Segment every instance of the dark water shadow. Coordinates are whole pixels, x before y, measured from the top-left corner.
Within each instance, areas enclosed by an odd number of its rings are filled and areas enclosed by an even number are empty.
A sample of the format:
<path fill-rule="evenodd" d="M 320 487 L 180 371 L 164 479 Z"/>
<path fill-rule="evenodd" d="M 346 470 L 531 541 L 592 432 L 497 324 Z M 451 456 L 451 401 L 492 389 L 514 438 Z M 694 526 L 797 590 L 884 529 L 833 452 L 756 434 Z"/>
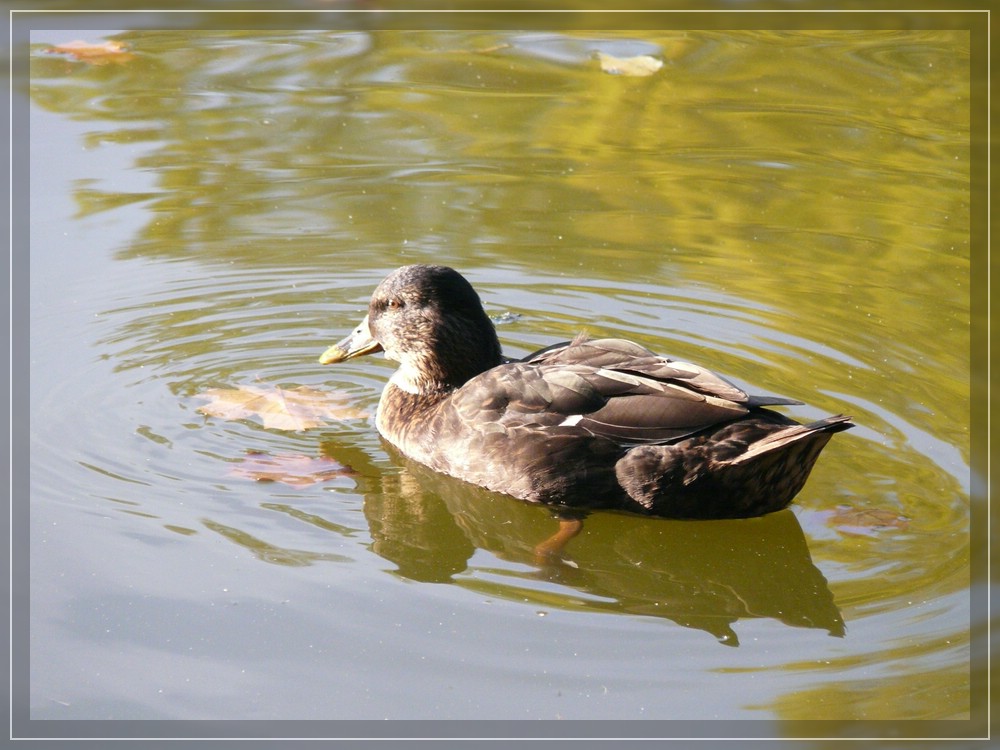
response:
<path fill-rule="evenodd" d="M 395 574 L 414 581 L 458 584 L 494 597 L 533 601 L 548 608 L 573 609 L 661 617 L 686 627 L 704 630 L 728 646 L 740 644 L 732 625 L 744 618 L 771 618 L 792 627 L 817 628 L 839 637 L 845 634 L 845 625 L 824 576 L 813 563 L 801 526 L 793 512 L 786 510 L 760 518 L 717 521 L 681 521 L 641 517 L 623 513 L 598 512 L 584 518 L 582 531 L 568 542 L 559 556 L 540 556 L 537 548 L 560 529 L 560 520 L 551 510 L 525 503 L 435 473 L 397 456 L 401 471 L 388 473 L 359 466 L 365 459 L 358 450 L 325 441 L 323 452 L 349 463 L 367 477 L 380 476 L 379 484 L 364 488 L 364 512 L 370 528 L 373 551 L 396 566 Z M 479 549 L 495 557 L 484 562 L 471 560 Z"/>

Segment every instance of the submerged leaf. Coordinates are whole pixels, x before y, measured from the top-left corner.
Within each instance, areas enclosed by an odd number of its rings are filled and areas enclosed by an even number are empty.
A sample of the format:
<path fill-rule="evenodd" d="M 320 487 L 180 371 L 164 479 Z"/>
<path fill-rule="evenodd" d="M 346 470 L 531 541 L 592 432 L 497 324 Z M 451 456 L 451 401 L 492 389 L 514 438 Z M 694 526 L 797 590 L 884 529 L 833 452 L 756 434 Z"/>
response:
<path fill-rule="evenodd" d="M 602 71 L 612 74 L 637 77 L 649 76 L 657 72 L 663 65 L 663 61 L 650 56 L 644 55 L 626 58 L 618 58 L 598 51 L 597 55 Z"/>
<path fill-rule="evenodd" d="M 303 487 L 345 476 L 350 476 L 356 473 L 350 468 L 328 457 L 311 457 L 299 454 L 280 454 L 272 455 L 264 453 L 252 452 L 240 464 L 231 470 L 233 475 L 261 482 L 278 482 L 294 487 Z"/>
<path fill-rule="evenodd" d="M 114 62 L 119 64 L 135 58 L 126 45 L 115 41 L 107 41 L 95 44 L 80 40 L 75 40 L 70 42 L 49 47 L 45 51 L 49 53 L 70 55 L 78 60 L 98 65 Z"/>
<path fill-rule="evenodd" d="M 366 412 L 348 403 L 344 395 L 332 392 L 321 391 L 303 386 L 287 389 L 277 387 L 241 386 L 235 389 L 210 389 L 197 395 L 210 401 L 197 410 L 203 414 L 230 420 L 236 420 L 258 417 L 266 428 L 295 431 L 300 431 L 322 426 L 326 421 L 361 418 L 368 416 Z"/>
<path fill-rule="evenodd" d="M 908 529 L 909 519 L 890 510 L 877 508 L 857 508 L 847 505 L 840 505 L 833 511 L 827 511 L 825 520 L 828 525 L 841 533 L 856 536 L 873 536 L 877 533 L 891 529 Z"/>

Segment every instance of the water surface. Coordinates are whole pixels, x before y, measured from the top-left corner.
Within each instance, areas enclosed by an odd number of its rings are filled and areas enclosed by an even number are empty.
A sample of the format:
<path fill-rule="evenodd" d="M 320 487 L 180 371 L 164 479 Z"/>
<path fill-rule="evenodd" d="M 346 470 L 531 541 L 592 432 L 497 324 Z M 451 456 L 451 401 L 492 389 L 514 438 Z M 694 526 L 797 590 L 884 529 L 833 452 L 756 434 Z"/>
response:
<path fill-rule="evenodd" d="M 969 41 L 960 32 L 143 32 L 108 33 L 130 51 L 93 61 L 46 50 L 80 34 L 37 31 L 31 59 L 31 714 L 33 719 L 413 719 L 968 719 L 970 707 L 969 190 Z M 309 386 L 335 393 L 370 414 L 392 365 L 378 357 L 322 369 L 316 356 L 358 323 L 373 285 L 398 264 L 439 261 L 459 268 L 477 287 L 509 354 L 518 355 L 580 332 L 629 337 L 657 351 L 706 365 L 755 391 L 801 399 L 788 413 L 802 420 L 849 412 L 859 427 L 833 439 L 793 508 L 757 520 L 693 523 L 594 513 L 559 563 L 540 563 L 533 551 L 558 525 L 549 512 L 431 475 L 385 449 L 369 418 L 353 415 L 301 433 L 202 415 L 198 394 L 212 388 Z M 602 72 L 595 53 L 662 59 L 656 74 L 636 78 Z M 303 481 L 260 481 L 261 462 L 271 460 Z"/>

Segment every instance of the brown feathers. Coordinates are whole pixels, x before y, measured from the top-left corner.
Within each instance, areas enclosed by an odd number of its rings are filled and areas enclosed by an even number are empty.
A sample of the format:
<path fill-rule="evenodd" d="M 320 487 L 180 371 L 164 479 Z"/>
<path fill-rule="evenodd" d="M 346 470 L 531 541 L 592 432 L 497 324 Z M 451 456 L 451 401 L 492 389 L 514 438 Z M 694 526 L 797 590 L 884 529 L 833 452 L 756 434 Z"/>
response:
<path fill-rule="evenodd" d="M 801 403 L 783 398 L 753 396 L 701 366 L 660 357 L 635 343 L 619 339 L 577 340 L 548 347 L 521 360 L 503 359 L 491 324 L 470 284 L 453 269 L 415 264 L 394 271 L 376 288 L 365 323 L 321 360 L 333 362 L 381 349 L 401 365 L 383 391 L 377 417 L 378 430 L 405 455 L 438 471 L 529 501 L 584 508 L 615 508 L 665 516 L 710 518 L 755 516 L 785 507 L 803 486 L 817 457 L 833 433 L 853 427 L 848 417 L 836 416 L 804 426 L 761 406 Z"/>

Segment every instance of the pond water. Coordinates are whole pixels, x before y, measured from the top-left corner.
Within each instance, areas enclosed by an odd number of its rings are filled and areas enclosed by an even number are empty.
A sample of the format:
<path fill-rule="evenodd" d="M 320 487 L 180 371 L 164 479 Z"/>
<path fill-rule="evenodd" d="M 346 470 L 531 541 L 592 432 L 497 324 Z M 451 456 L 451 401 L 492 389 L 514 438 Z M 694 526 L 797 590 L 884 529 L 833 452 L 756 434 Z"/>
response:
<path fill-rule="evenodd" d="M 81 32 L 35 32 L 31 52 L 30 450 L 31 558 L 30 710 L 32 719 L 968 719 L 970 714 L 970 257 L 969 36 L 950 31 L 685 32 L 175 31 L 85 32 L 88 43 L 121 42 L 127 50 L 50 51 Z M 393 363 L 374 357 L 324 369 L 316 357 L 359 322 L 373 286 L 393 267 L 423 260 L 452 264 L 475 284 L 509 354 L 520 355 L 580 332 L 628 337 L 656 351 L 703 364 L 757 392 L 800 399 L 785 412 L 802 421 L 847 412 L 859 426 L 834 437 L 792 508 L 743 522 L 681 522 L 595 512 L 559 561 L 539 562 L 533 551 L 558 525 L 548 511 L 428 474 L 385 450 L 370 417 Z M 322 390 L 350 405 L 315 429 L 293 431 L 200 413 L 208 389 L 304 387 Z M 597 53 L 663 61 L 651 76 L 603 71 Z"/>

